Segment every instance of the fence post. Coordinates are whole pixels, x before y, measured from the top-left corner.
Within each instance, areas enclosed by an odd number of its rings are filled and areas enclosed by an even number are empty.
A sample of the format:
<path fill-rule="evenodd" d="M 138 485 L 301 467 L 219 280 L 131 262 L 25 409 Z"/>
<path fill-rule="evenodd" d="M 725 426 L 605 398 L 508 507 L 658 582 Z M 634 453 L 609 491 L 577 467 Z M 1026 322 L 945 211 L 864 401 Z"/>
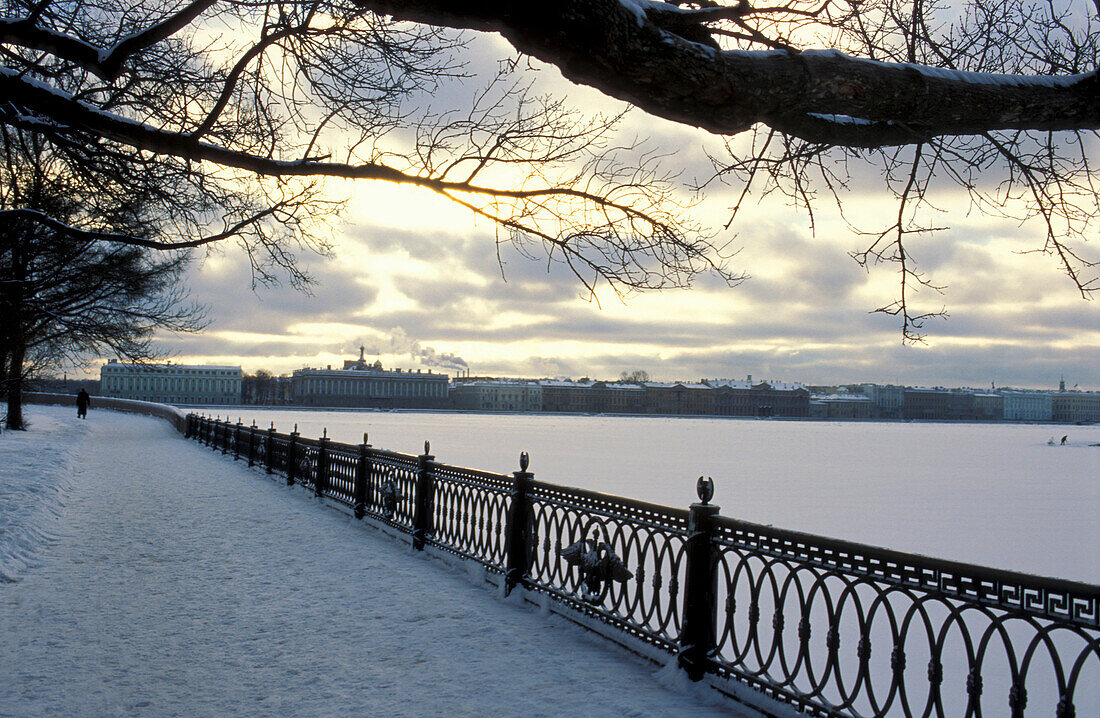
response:
<path fill-rule="evenodd" d="M 208 417 L 205 417 L 204 420 L 205 426 L 204 437 L 205 441 L 204 442 L 207 447 L 209 447 L 211 443 L 211 437 L 213 429 L 212 424 Z"/>
<path fill-rule="evenodd" d="M 328 446 L 331 440 L 327 437 L 327 428 L 325 428 L 323 435 L 318 441 L 318 453 L 314 484 L 315 494 L 318 497 L 323 497 L 327 488 L 327 477 L 329 458 L 329 450 Z"/>
<path fill-rule="evenodd" d="M 505 596 L 509 595 L 516 585 L 525 584 L 529 576 L 533 543 L 533 518 L 529 495 L 529 491 L 533 481 L 533 473 L 527 471 L 529 460 L 528 452 L 521 452 L 520 457 L 520 470 L 513 473 L 514 480 L 511 495 L 511 504 L 506 518 L 505 547 L 506 570 L 505 577 Z"/>
<path fill-rule="evenodd" d="M 234 461 L 238 461 L 241 455 L 240 448 L 240 443 L 242 423 L 240 417 L 239 417 L 233 432 Z"/>
<path fill-rule="evenodd" d="M 414 517 L 413 547 L 418 550 L 423 550 L 427 536 L 432 533 L 432 513 L 434 501 L 434 481 L 431 474 L 431 463 L 434 458 L 430 453 L 430 443 L 425 441 L 423 454 L 418 457 L 418 465 L 416 485 L 416 499 Z"/>
<path fill-rule="evenodd" d="M 231 424 L 228 416 L 224 423 L 222 435 L 222 441 L 221 446 L 223 456 L 228 453 L 229 441 L 229 437 Z"/>
<path fill-rule="evenodd" d="M 265 470 L 267 474 L 273 474 L 274 450 L 274 440 L 275 428 L 272 420 L 270 428 L 267 431 L 264 459 L 265 459 Z"/>
<path fill-rule="evenodd" d="M 371 479 L 372 469 L 370 457 L 370 446 L 367 433 L 363 434 L 363 442 L 359 447 L 359 455 L 355 473 L 354 486 L 354 514 L 357 519 L 362 519 L 365 515 L 368 496 L 368 486 Z"/>
<path fill-rule="evenodd" d="M 716 641 L 717 599 L 717 554 L 713 540 L 713 521 L 719 510 L 718 506 L 708 503 L 713 495 L 713 479 L 700 477 L 697 484 L 697 490 L 701 503 L 692 503 L 689 514 L 686 553 L 686 568 L 683 612 L 678 663 L 692 681 L 700 681 L 708 671 Z"/>
<path fill-rule="evenodd" d="M 249 429 L 248 454 L 248 466 L 253 467 L 255 463 L 255 459 L 254 452 L 255 448 L 256 426 L 255 419 Z"/>
<path fill-rule="evenodd" d="M 192 438 L 193 424 L 193 414 L 188 412 L 186 419 L 185 438 L 189 439 Z"/>
<path fill-rule="evenodd" d="M 295 483 L 295 476 L 297 468 L 297 440 L 299 436 L 297 428 L 297 424 L 294 424 L 294 431 L 290 434 L 290 438 L 288 442 L 287 455 L 287 485 L 290 486 Z"/>

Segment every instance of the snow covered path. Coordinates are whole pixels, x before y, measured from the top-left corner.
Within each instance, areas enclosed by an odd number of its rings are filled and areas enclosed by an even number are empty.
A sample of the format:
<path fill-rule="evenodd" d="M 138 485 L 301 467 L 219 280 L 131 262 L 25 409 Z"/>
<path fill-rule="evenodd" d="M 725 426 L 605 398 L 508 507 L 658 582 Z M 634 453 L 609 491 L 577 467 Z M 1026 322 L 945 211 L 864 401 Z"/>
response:
<path fill-rule="evenodd" d="M 39 513 L 0 502 L 0 508 L 20 515 L 0 523 L 0 549 L 9 554 L 12 541 L 44 536 L 14 582 L 0 584 L 0 716 L 172 715 L 295 716 L 577 715 L 598 716 L 736 715 L 734 706 L 686 683 L 677 670 L 659 669 L 558 617 L 501 598 L 459 570 L 418 553 L 262 474 L 179 438 L 164 421 L 99 410 L 79 425 L 72 408 L 29 406 L 32 431 L 21 437 L 0 436 L 0 489 L 23 482 L 41 486 L 35 494 L 60 497 L 58 511 Z M 46 452 L 35 431 L 70 453 L 72 471 L 61 471 L 62 452 Z"/>

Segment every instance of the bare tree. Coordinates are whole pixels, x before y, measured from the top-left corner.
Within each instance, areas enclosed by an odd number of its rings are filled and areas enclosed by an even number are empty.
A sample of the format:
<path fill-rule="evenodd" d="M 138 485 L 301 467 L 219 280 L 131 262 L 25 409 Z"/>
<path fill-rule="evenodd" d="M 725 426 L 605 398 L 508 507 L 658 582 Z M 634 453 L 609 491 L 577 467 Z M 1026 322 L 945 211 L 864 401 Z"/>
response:
<path fill-rule="evenodd" d="M 507 62 L 463 110 L 432 111 L 429 98 L 442 81 L 463 74 L 453 55 L 461 46 L 455 34 L 391 20 L 346 0 L 274 3 L 197 1 L 188 3 L 137 2 L 120 9 L 115 2 L 12 3 L 0 33 L 8 48 L 0 83 L 6 103 L 0 105 L 0 121 L 64 144 L 164 161 L 166 157 L 199 174 L 196 184 L 226 188 L 254 182 L 263 190 L 308 178 L 336 177 L 394 182 L 427 188 L 497 223 L 506 232 L 502 240 L 568 265 L 590 290 L 603 280 L 617 291 L 687 285 L 698 272 L 713 270 L 731 284 L 739 279 L 725 268 L 725 254 L 690 217 L 675 193 L 676 186 L 651 155 L 638 156 L 612 139 L 617 116 L 582 118 L 558 101 L 529 94 L 527 83 L 515 81 L 516 64 Z M 209 241 L 180 239 L 172 247 Z"/>
<path fill-rule="evenodd" d="M 26 382 L 48 370 L 81 363 L 102 352 L 141 361 L 159 356 L 151 341 L 155 330 L 194 331 L 204 327 L 201 308 L 189 302 L 180 282 L 189 258 L 187 249 L 159 252 L 128 242 L 109 242 L 111 235 L 154 243 L 161 223 L 160 204 L 141 191 L 146 184 L 123 187 L 116 183 L 85 184 L 80 176 L 70 173 L 37 138 L 6 129 L 0 205 L 18 204 L 20 211 L 10 213 L 0 227 L 0 369 L 0 390 L 7 398 L 6 426 L 10 429 L 23 429 L 22 398 Z M 85 221 L 94 221 L 112 232 L 81 229 Z M 96 195 L 107 191 L 110 202 Z"/>
<path fill-rule="evenodd" d="M 864 264 L 891 261 L 899 266 L 900 296 L 880 310 L 900 315 L 904 337 L 919 339 L 922 320 L 938 313 L 911 309 L 912 291 L 935 286 L 915 268 L 906 241 L 933 228 L 918 216 L 939 177 L 961 184 L 981 211 L 1043 220 L 1048 228 L 1041 250 L 1055 255 L 1084 297 L 1097 290 L 1096 263 L 1080 246 L 1097 212 L 1089 158 L 1100 117 L 1096 56 L 1098 7 L 1054 1 L 790 0 L 759 6 L 746 1 L 667 3 L 644 0 L 561 0 L 553 4 L 495 0 L 156 1 L 129 3 L 125 9 L 93 0 L 8 0 L 0 35 L 4 50 L 2 122 L 95 152 L 175 160 L 214 182 L 224 170 L 235 183 L 331 176 L 388 181 L 425 187 L 501 224 L 512 241 L 566 262 L 589 287 L 602 279 L 619 289 L 686 285 L 698 272 L 711 270 L 735 284 L 725 248 L 694 223 L 661 164 L 615 145 L 615 117 L 580 119 L 557 101 L 529 96 L 514 57 L 507 58 L 500 78 L 464 112 L 433 114 L 419 99 L 461 73 L 459 28 L 499 33 L 519 52 L 557 66 L 566 77 L 664 117 L 724 135 L 755 132 L 752 149 L 718 160 L 714 181 L 735 181 L 745 193 L 781 191 L 812 213 L 820 192 L 837 198 L 849 178 L 848 162 L 867 162 L 884 172 L 898 199 L 896 209 L 855 257 Z"/>

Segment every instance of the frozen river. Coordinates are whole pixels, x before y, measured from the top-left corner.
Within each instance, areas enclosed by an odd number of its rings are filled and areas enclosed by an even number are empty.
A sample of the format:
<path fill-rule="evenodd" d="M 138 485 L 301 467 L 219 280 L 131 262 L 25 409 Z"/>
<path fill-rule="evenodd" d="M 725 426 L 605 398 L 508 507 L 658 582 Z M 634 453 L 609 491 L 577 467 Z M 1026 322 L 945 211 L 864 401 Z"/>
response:
<path fill-rule="evenodd" d="M 518 453 L 528 450 L 536 479 L 684 508 L 696 499 L 694 489 L 698 475 L 713 476 L 722 514 L 750 521 L 929 555 L 1036 574 L 1100 583 L 1100 445 L 1100 426 L 1052 426 L 1015 424 L 812 422 L 702 418 L 349 411 L 270 410 L 256 407 L 230 409 L 232 417 L 289 432 L 296 423 L 303 436 L 318 437 L 325 427 L 333 440 L 358 444 L 366 430 L 373 446 L 419 455 L 427 438 L 437 461 L 504 473 L 518 469 Z M 1047 444 L 1067 434 L 1067 446 Z"/>

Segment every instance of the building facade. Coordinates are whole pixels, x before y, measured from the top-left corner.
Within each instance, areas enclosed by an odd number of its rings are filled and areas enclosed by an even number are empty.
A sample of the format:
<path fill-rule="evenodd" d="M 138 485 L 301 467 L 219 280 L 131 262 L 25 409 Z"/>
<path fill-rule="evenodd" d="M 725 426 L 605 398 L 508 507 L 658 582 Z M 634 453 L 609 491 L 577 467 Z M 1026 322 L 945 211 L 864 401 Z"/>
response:
<path fill-rule="evenodd" d="M 1054 421 L 1068 423 L 1087 423 L 1100 422 L 1100 393 L 1096 392 L 1070 391 L 1063 390 L 1052 395 L 1052 413 Z"/>
<path fill-rule="evenodd" d="M 975 419 L 982 421 L 995 421 L 1004 418 L 1004 398 L 1000 394 L 989 392 L 974 392 L 974 407 Z"/>
<path fill-rule="evenodd" d="M 874 418 L 891 419 L 902 419 L 904 414 L 905 387 L 894 385 L 883 385 L 864 383 L 857 387 L 859 392 L 872 399 Z"/>
<path fill-rule="evenodd" d="M 592 411 L 589 393 L 595 382 L 589 381 L 554 380 L 548 379 L 539 381 L 542 391 L 542 410 L 548 412 L 559 412 L 586 413 Z"/>
<path fill-rule="evenodd" d="M 906 388 L 904 394 L 904 418 L 911 420 L 972 420 L 974 416 L 974 398 L 972 393 L 940 388 Z"/>
<path fill-rule="evenodd" d="M 100 380 L 100 394 L 106 397 L 189 405 L 236 405 L 241 403 L 242 370 L 240 366 L 222 366 L 162 364 L 131 364 L 112 360 L 101 367 Z"/>
<path fill-rule="evenodd" d="M 455 384 L 451 389 L 451 398 L 454 408 L 462 410 L 485 411 L 511 411 L 534 412 L 542 411 L 542 388 L 538 382 L 522 380 L 478 380 Z"/>
<path fill-rule="evenodd" d="M 693 415 L 713 415 L 715 411 L 714 390 L 708 385 L 702 383 L 680 382 L 675 383 L 655 382 L 645 382 L 645 409 L 647 414 Z"/>
<path fill-rule="evenodd" d="M 862 394 L 830 394 L 822 396 L 812 396 L 811 400 L 815 405 L 817 418 L 836 419 L 869 419 L 874 418 L 874 404 L 871 398 Z"/>
<path fill-rule="evenodd" d="M 447 407 L 449 377 L 445 374 L 419 370 L 384 369 L 380 361 L 370 364 L 365 363 L 362 347 L 359 361 L 345 361 L 344 369 L 327 369 L 304 368 L 292 372 L 293 403 L 304 406 L 380 408 L 404 408 L 437 409 Z"/>
<path fill-rule="evenodd" d="M 588 390 L 589 406 L 589 411 L 593 413 L 640 414 L 645 413 L 645 403 L 646 391 L 643 385 L 626 382 L 608 382 L 598 381 Z"/>
<path fill-rule="evenodd" d="M 1001 395 L 1003 399 L 1003 418 L 1012 421 L 1038 421 L 1047 422 L 1053 419 L 1053 397 L 1051 393 L 1047 392 L 1020 390 L 1001 390 Z"/>
<path fill-rule="evenodd" d="M 723 416 L 772 417 L 803 418 L 810 416 L 810 392 L 804 387 L 798 384 L 765 381 L 753 384 L 751 378 L 744 380 L 716 379 L 703 382 L 713 390 L 713 414 Z"/>

